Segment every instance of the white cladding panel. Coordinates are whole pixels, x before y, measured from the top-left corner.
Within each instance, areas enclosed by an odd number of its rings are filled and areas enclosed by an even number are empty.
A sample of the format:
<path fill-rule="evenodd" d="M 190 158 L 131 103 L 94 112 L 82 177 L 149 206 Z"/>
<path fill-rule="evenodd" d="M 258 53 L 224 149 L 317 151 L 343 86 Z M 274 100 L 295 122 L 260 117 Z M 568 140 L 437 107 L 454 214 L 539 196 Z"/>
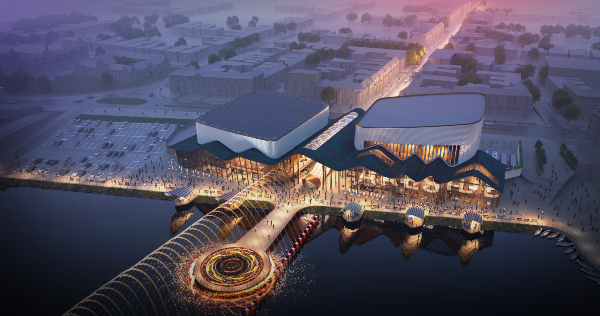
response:
<path fill-rule="evenodd" d="M 446 126 L 428 127 L 396 128 L 363 128 L 356 125 L 355 136 L 355 145 L 356 149 L 360 150 L 364 149 L 364 142 L 369 141 L 402 144 L 429 145 L 461 145 L 458 164 L 468 160 L 474 156 L 479 147 L 483 123 L 483 119 L 478 122 L 471 124 Z"/>
<path fill-rule="evenodd" d="M 239 153 L 252 148 L 256 148 L 267 156 L 274 159 L 278 158 L 298 145 L 307 138 L 326 126 L 328 122 L 329 109 L 326 108 L 279 139 L 271 141 L 256 138 L 234 133 L 216 128 L 200 123 L 196 122 L 197 134 L 197 140 L 199 144 L 205 144 L 214 141 L 219 141 L 233 151 Z"/>

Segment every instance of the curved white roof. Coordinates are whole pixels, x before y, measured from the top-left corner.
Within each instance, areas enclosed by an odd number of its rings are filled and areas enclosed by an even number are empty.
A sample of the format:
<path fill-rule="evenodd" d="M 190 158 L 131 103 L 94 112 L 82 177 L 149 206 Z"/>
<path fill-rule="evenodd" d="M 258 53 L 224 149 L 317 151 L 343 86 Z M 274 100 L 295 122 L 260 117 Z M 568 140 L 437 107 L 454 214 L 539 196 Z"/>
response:
<path fill-rule="evenodd" d="M 485 110 L 485 98 L 483 94 L 469 93 L 464 94 L 441 94 L 410 96 L 386 98 L 377 100 L 363 116 L 356 126 L 368 128 L 402 128 L 459 125 L 472 124 L 480 121 L 483 117 Z"/>

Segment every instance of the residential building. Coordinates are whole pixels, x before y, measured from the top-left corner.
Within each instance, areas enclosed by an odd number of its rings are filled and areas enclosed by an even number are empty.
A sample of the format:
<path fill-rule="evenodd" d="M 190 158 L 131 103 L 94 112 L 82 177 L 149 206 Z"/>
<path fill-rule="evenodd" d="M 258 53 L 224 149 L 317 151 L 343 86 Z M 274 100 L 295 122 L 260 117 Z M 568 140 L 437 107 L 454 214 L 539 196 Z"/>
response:
<path fill-rule="evenodd" d="M 68 49 L 37 45 L 25 44 L 21 44 L 10 47 L 4 47 L 0 48 L 0 69 L 4 75 L 11 74 L 17 70 L 22 69 L 35 76 L 48 73 L 67 69 L 73 67 L 79 60 L 88 56 L 86 45 L 80 46 L 75 46 Z"/>
<path fill-rule="evenodd" d="M 170 69 L 170 61 L 166 56 L 129 53 L 118 53 L 117 57 L 127 56 L 138 61 L 129 65 L 119 64 L 115 58 L 111 55 L 102 55 L 86 59 L 79 60 L 75 68 L 75 72 L 77 76 L 87 76 L 101 78 L 102 72 L 107 72 L 111 74 L 114 80 L 118 80 L 124 82 L 132 82 Z"/>

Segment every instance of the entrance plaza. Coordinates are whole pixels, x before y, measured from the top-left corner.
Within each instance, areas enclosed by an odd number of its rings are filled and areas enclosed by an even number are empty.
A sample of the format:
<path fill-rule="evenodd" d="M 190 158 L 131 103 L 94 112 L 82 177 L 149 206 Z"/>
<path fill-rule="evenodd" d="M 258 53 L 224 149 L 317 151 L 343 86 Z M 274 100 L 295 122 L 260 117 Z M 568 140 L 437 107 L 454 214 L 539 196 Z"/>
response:
<path fill-rule="evenodd" d="M 478 148 L 480 139 L 485 101 L 481 94 L 461 94 L 399 97 L 378 100 L 367 113 L 359 108 L 325 124 L 315 123 L 327 105 L 314 106 L 315 101 L 305 100 L 313 110 L 299 111 L 303 116 L 290 122 L 286 116 L 266 115 L 278 111 L 270 109 L 269 101 L 274 94 L 272 107 L 301 106 L 305 99 L 268 92 L 255 92 L 239 103 L 232 102 L 199 118 L 194 124 L 184 127 L 191 130 L 196 129 L 198 134 L 182 139 L 175 135 L 167 141 L 168 150 L 175 151 L 179 166 L 228 180 L 218 189 L 225 192 L 241 185 L 253 183 L 272 170 L 281 170 L 292 181 L 309 193 L 299 196 L 294 200 L 310 204 L 314 202 L 340 207 L 351 201 L 359 202 L 369 209 L 387 209 L 391 211 L 403 211 L 411 204 L 422 204 L 431 212 L 459 212 L 469 210 L 483 211 L 497 208 L 502 194 L 506 166 Z M 244 124 L 252 127 L 251 135 L 240 134 L 240 129 L 234 130 L 239 113 L 247 109 L 255 110 L 253 117 L 244 116 Z M 275 124 L 280 138 L 259 139 L 254 135 L 261 134 L 256 129 L 267 124 Z M 279 147 L 292 148 L 278 156 L 272 153 L 283 152 Z M 253 99 L 260 100 L 261 106 L 253 108 Z M 310 136 L 285 138 L 293 133 Z M 219 133 L 201 133 L 211 129 L 217 129 Z M 190 130 L 179 133 L 190 136 Z M 224 124 L 220 121 L 229 119 L 230 123 Z M 265 111 L 266 119 L 259 111 Z"/>

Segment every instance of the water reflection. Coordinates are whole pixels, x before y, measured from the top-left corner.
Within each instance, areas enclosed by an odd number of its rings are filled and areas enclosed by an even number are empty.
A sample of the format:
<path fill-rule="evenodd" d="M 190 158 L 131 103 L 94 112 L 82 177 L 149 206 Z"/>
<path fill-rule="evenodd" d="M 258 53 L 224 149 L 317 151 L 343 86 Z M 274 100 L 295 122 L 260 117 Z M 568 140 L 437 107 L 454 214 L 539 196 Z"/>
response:
<path fill-rule="evenodd" d="M 459 228 L 431 225 L 415 228 L 408 227 L 404 223 L 387 221 L 364 219 L 359 222 L 348 223 L 340 216 L 333 216 L 326 215 L 322 216 L 314 233 L 309 236 L 309 242 L 330 229 L 335 229 L 339 231 L 339 249 L 341 254 L 346 254 L 354 247 L 361 246 L 380 236 L 386 236 L 396 247 L 400 247 L 402 258 L 407 262 L 419 249 L 445 256 L 458 257 L 461 266 L 467 267 L 479 250 L 492 246 L 493 242 L 494 231 L 486 231 L 476 234 L 468 234 Z"/>

